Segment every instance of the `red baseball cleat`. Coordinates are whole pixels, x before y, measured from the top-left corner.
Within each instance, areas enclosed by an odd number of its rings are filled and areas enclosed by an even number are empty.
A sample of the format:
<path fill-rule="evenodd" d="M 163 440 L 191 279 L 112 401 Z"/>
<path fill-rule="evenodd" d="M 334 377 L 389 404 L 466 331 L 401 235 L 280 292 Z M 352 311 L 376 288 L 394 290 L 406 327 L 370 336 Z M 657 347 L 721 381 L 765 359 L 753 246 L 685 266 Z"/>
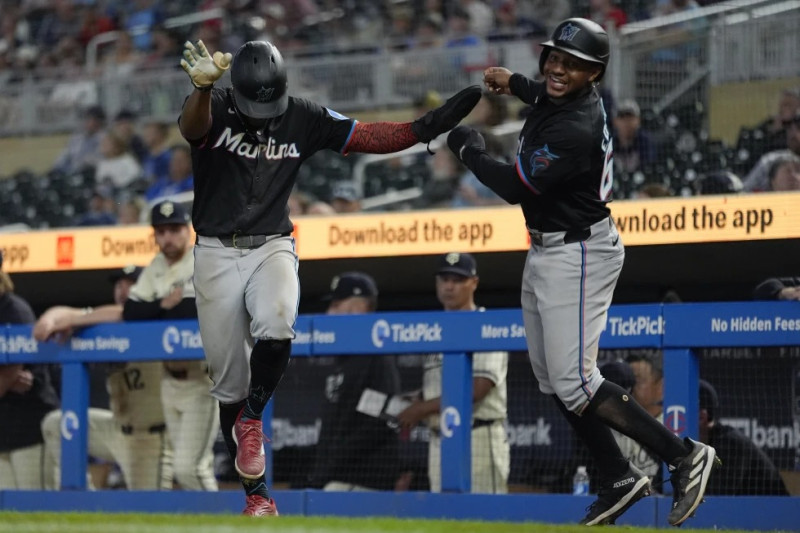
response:
<path fill-rule="evenodd" d="M 261 420 L 241 420 L 244 408 L 240 411 L 233 428 L 233 438 L 237 445 L 237 452 L 235 462 L 235 467 L 238 473 L 243 477 L 249 479 L 259 479 L 265 472 L 265 456 L 263 442 L 264 439 Z"/>
<path fill-rule="evenodd" d="M 246 497 L 247 504 L 242 514 L 248 516 L 279 516 L 277 508 L 273 499 L 271 498 L 267 499 L 257 494 L 253 494 Z"/>

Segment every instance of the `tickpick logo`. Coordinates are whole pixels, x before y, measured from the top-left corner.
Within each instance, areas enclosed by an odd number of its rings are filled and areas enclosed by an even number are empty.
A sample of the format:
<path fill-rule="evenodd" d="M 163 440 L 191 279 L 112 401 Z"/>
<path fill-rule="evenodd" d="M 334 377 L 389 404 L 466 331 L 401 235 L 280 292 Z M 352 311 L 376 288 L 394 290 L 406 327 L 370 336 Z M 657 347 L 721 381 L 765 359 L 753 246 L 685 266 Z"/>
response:
<path fill-rule="evenodd" d="M 384 345 L 384 341 L 389 338 L 391 334 L 390 327 L 387 321 L 381 319 L 375 322 L 373 326 L 371 335 L 372 339 L 373 345 L 378 348 L 382 348 Z"/>
<path fill-rule="evenodd" d="M 440 427 L 441 435 L 446 438 L 449 438 L 453 436 L 453 429 L 461 425 L 461 417 L 459 412 L 454 406 L 447 406 L 442 412 L 440 419 Z"/>
<path fill-rule="evenodd" d="M 177 328 L 173 326 L 168 326 L 164 331 L 162 338 L 162 344 L 163 348 L 166 353 L 171 354 L 174 352 L 174 347 L 180 344 L 180 334 Z"/>

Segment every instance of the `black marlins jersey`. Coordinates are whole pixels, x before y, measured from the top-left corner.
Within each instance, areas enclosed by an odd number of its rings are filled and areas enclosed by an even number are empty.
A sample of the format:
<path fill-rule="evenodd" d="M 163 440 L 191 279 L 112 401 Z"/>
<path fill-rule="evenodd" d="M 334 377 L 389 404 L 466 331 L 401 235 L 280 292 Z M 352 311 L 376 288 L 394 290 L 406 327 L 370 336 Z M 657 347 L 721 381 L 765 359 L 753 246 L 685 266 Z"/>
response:
<path fill-rule="evenodd" d="M 510 78 L 510 88 L 513 94 L 533 107 L 520 133 L 515 165 L 517 174 L 526 190 L 519 199 L 528 227 L 547 232 L 585 228 L 607 217 L 610 212 L 606 205 L 610 198 L 613 181 L 613 147 L 601 98 L 595 88 L 573 100 L 557 103 L 548 98 L 545 85 L 516 74 Z"/>
<path fill-rule="evenodd" d="M 196 233 L 206 236 L 277 234 L 291 232 L 293 228 L 288 216 L 287 200 L 295 183 L 298 170 L 302 162 L 321 149 L 330 149 L 343 152 L 355 126 L 355 121 L 307 100 L 290 97 L 287 110 L 283 115 L 269 120 L 262 131 L 252 133 L 247 130 L 234 109 L 229 90 L 214 88 L 211 95 L 212 124 L 207 136 L 191 146 L 194 175 L 194 198 L 192 220 Z"/>

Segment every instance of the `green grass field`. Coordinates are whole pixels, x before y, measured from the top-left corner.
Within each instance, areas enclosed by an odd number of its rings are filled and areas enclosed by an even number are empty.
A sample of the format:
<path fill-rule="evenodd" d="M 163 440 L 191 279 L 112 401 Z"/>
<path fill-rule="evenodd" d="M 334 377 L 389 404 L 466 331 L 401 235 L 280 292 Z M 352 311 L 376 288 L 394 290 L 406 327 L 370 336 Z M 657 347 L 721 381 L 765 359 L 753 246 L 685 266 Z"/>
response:
<path fill-rule="evenodd" d="M 587 528 L 575 525 L 555 525 L 528 523 L 516 523 L 390 519 L 377 518 L 299 517 L 258 518 L 224 515 L 127 514 L 73 513 L 28 513 L 0 512 L 0 533 L 149 533 L 236 533 L 257 532 L 306 533 L 376 533 L 391 532 L 414 533 L 452 533 L 456 532 L 487 533 L 587 533 Z M 623 531 L 627 533 L 666 531 L 648 528 L 623 527 L 601 528 L 607 531 Z M 680 533 L 688 533 L 711 530 L 682 529 Z"/>

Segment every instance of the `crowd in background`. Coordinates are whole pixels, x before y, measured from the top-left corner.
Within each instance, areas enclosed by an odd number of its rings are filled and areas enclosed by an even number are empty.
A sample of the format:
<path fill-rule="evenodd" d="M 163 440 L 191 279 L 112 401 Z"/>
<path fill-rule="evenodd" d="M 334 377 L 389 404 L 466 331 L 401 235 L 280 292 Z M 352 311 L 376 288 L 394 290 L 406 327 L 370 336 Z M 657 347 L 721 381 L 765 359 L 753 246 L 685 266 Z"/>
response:
<path fill-rule="evenodd" d="M 260 39 L 272 41 L 288 56 L 354 52 L 386 47 L 398 49 L 435 46 L 450 47 L 531 35 L 548 35 L 558 21 L 572 15 L 590 18 L 604 25 L 622 26 L 626 23 L 715 3 L 716 0 L 435 0 L 380 1 L 360 0 L 276 0 L 261 2 L 250 0 L 137 0 L 126 2 L 119 0 L 1 0 L 0 8 L 0 85 L 33 72 L 42 78 L 84 75 L 88 51 L 98 36 L 106 32 L 119 31 L 119 36 L 108 47 L 101 47 L 95 73 L 112 76 L 168 64 L 176 66 L 182 41 L 203 39 L 210 49 L 234 50 L 248 40 Z M 168 22 L 175 17 L 198 13 L 208 17 L 196 24 L 176 26 Z"/>
<path fill-rule="evenodd" d="M 556 22 L 572 14 L 589 17 L 610 28 L 657 15 L 697 9 L 700 4 L 692 0 L 414 0 L 395 2 L 286 0 L 267 2 L 216 0 L 169 2 L 154 0 L 118 1 L 0 0 L 0 84 L 27 76 L 85 76 L 90 43 L 104 32 L 119 31 L 107 46 L 99 47 L 94 75 L 119 78 L 144 69 L 178 65 L 181 41 L 202 39 L 211 50 L 233 50 L 248 39 L 268 39 L 277 44 L 287 58 L 362 51 L 378 48 L 403 49 L 468 46 L 487 41 L 526 37 L 537 43 L 546 37 Z M 156 121 L 125 107 L 111 116 L 99 105 L 83 111 L 82 120 L 46 177 L 23 172 L 11 180 L 0 179 L 0 226 L 19 223 L 34 227 L 139 223 L 146 204 L 193 190 L 189 146 L 174 134 L 174 123 Z M 632 100 L 616 101 L 610 91 L 600 86 L 614 139 L 614 199 L 800 189 L 800 87 L 783 91 L 774 113 L 754 127 L 742 129 L 734 146 L 707 137 L 705 108 L 700 100 L 654 113 Z M 470 173 L 445 149 L 434 154 L 391 158 L 367 166 L 362 179 L 353 175 L 359 154 L 344 158 L 332 153 L 320 153 L 311 158 L 300 174 L 290 205 L 293 215 L 331 214 L 372 209 L 409 209 L 495 205 L 503 202 Z M 495 134 L 504 123 L 525 118 L 526 108 L 510 110 L 508 100 L 487 93 L 467 121 L 484 133 L 489 151 L 499 159 L 512 160 L 517 140 L 508 134 Z M 448 95 L 428 90 L 414 96 L 414 113 L 416 117 L 441 104 Z M 400 191 L 420 191 L 405 202 L 372 206 L 362 200 Z M 210 17 L 193 24 L 168 27 L 171 16 L 208 13 Z"/>

